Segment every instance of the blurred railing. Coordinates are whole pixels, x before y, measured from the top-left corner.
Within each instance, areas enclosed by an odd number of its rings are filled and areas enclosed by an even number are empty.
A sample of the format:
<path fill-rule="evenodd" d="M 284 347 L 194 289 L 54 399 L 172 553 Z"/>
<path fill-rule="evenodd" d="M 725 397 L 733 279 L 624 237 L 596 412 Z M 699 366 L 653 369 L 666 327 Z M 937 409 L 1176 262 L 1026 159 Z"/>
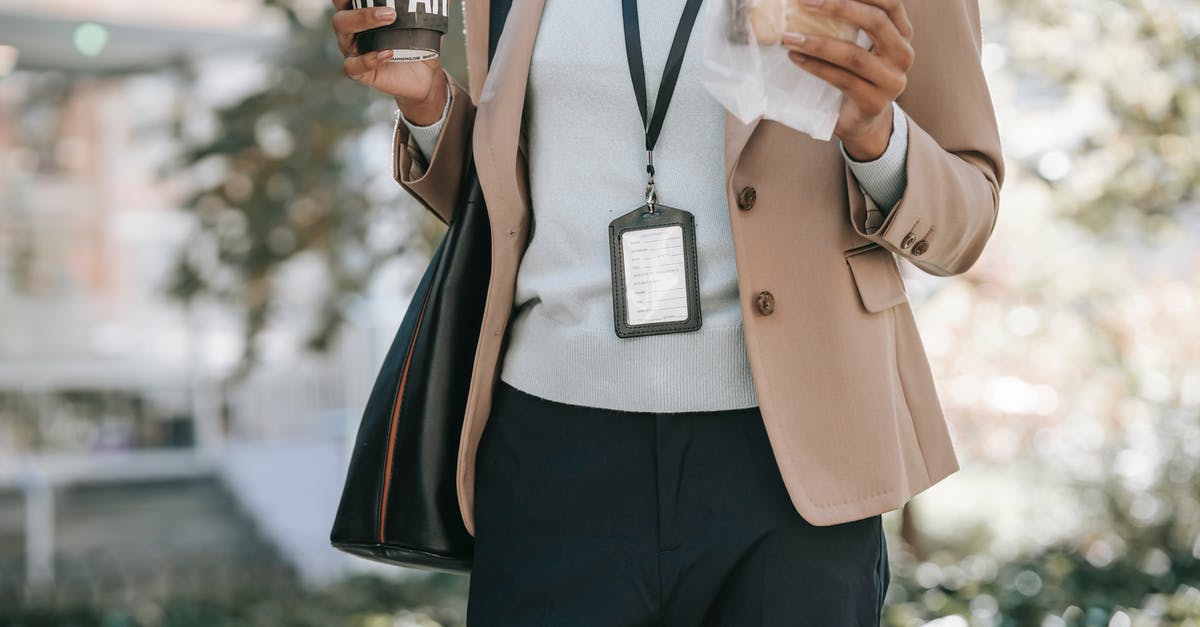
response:
<path fill-rule="evenodd" d="M 91 453 L 59 453 L 23 455 L 14 459 L 0 460 L 0 490 L 17 489 L 23 495 L 25 515 L 25 583 L 33 596 L 42 595 L 55 585 L 56 524 L 55 501 L 58 490 L 80 483 L 160 482 L 184 478 L 211 476 L 214 471 L 214 460 L 202 451 L 184 448 L 180 450 L 148 450 L 112 451 L 101 454 Z"/>

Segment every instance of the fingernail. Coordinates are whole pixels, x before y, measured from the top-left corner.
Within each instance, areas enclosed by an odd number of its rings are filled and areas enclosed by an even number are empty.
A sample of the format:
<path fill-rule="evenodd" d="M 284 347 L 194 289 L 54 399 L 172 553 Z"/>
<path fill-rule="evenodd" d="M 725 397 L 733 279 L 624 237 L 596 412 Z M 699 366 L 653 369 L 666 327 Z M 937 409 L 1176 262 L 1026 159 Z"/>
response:
<path fill-rule="evenodd" d="M 393 54 L 392 50 L 384 50 L 377 53 L 377 58 L 380 60 L 386 60 L 392 58 Z"/>
<path fill-rule="evenodd" d="M 807 38 L 802 33 L 790 32 L 785 32 L 782 36 L 782 40 L 787 43 L 799 44 L 804 42 Z"/>
<path fill-rule="evenodd" d="M 395 17 L 395 9 L 388 7 L 378 9 L 375 13 L 375 16 L 380 19 L 389 19 Z"/>
<path fill-rule="evenodd" d="M 804 4 L 814 7 L 819 6 L 823 3 L 824 0 L 803 0 Z"/>

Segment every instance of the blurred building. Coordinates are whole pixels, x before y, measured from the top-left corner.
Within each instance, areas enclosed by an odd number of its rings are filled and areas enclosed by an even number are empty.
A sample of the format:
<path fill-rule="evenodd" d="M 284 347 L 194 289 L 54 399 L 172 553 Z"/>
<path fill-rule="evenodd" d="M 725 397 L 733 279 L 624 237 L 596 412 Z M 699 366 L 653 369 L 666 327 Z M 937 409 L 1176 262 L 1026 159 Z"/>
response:
<path fill-rule="evenodd" d="M 183 78 L 167 68 L 181 60 L 202 60 L 196 81 L 211 83 L 214 101 L 235 97 L 254 77 L 257 59 L 279 44 L 287 27 L 253 1 L 237 0 L 144 2 L 59 0 L 32 4 L 0 1 L 0 602 L 30 593 L 104 595 L 88 579 L 125 581 L 131 588 L 170 575 L 193 582 L 202 556 L 214 580 L 234 581 L 239 573 L 260 579 L 264 570 L 310 582 L 333 577 L 350 565 L 370 567 L 329 548 L 328 531 L 344 472 L 347 430 L 366 397 L 376 355 L 366 331 L 352 329 L 327 357 L 301 356 L 257 371 L 241 384 L 223 385 L 240 352 L 241 330 L 227 304 L 199 302 L 186 306 L 163 293 L 178 247 L 190 231 L 190 216 L 179 208 L 183 187 L 160 170 L 174 140 L 161 130 L 180 101 Z"/>

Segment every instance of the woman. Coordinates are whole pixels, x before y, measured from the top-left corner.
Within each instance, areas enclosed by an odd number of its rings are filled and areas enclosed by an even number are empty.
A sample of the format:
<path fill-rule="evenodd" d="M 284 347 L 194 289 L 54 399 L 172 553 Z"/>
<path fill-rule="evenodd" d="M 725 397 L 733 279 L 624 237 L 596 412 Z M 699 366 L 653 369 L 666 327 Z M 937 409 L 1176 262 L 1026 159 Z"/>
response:
<path fill-rule="evenodd" d="M 1003 165 L 995 119 L 980 64 L 980 29 L 977 0 L 823 0 L 811 8 L 862 27 L 873 40 L 871 51 L 823 36 L 783 37 L 797 68 L 825 79 L 846 94 L 832 142 L 819 141 L 768 120 L 745 125 L 723 111 L 699 83 L 700 26 L 686 27 L 698 3 L 684 0 L 583 2 L 515 0 L 489 67 L 487 57 L 490 2 L 465 3 L 470 93 L 434 62 L 390 65 L 387 53 L 358 54 L 352 36 L 395 19 L 387 9 L 347 10 L 348 0 L 335 0 L 334 26 L 350 78 L 394 97 L 400 114 L 395 131 L 395 180 L 441 219 L 451 221 L 466 160 L 473 157 L 486 196 L 492 232 L 492 273 L 460 445 L 458 491 L 464 522 L 477 541 L 467 611 L 472 626 L 793 625 L 878 625 L 889 574 L 881 516 L 959 468 L 894 254 L 935 275 L 958 275 L 975 263 L 995 225 Z M 646 242 L 622 228 L 649 214 L 660 221 L 662 256 L 644 255 Z M 671 306 L 644 298 L 645 276 L 670 276 Z M 636 97 L 639 58 L 644 62 L 644 103 Z M 673 94 L 658 85 L 678 73 Z"/>

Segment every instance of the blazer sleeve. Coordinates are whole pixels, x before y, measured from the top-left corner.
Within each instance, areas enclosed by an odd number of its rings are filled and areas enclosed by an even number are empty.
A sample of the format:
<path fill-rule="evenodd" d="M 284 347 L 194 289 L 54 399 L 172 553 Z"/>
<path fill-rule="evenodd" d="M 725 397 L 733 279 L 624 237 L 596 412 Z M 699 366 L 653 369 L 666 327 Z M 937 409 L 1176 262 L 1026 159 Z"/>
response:
<path fill-rule="evenodd" d="M 446 73 L 451 95 L 447 112 L 437 142 L 427 159 L 406 124 L 397 116 L 393 140 L 393 164 L 394 178 L 401 186 L 444 223 L 449 224 L 453 218 L 467 161 L 471 156 L 471 133 L 475 117 L 475 106 L 467 90 L 450 75 Z"/>
<path fill-rule="evenodd" d="M 908 147 L 905 167 L 906 181 L 903 195 L 885 216 L 853 176 L 848 164 L 845 168 L 851 224 L 858 234 L 908 259 L 921 270 L 940 277 L 960 274 L 970 268 L 980 255 L 996 224 L 1004 167 L 996 118 L 981 63 L 982 38 L 978 0 L 906 0 L 905 4 L 914 28 L 912 43 L 915 53 L 905 91 L 896 99 L 908 121 Z"/>

